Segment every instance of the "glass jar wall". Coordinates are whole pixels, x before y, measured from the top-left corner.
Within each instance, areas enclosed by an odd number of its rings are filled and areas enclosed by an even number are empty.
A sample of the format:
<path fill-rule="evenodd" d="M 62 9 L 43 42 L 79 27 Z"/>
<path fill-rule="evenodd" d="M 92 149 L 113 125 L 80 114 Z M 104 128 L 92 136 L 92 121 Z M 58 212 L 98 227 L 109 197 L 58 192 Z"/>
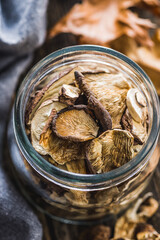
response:
<path fill-rule="evenodd" d="M 14 107 L 13 120 L 14 135 L 15 139 L 10 147 L 14 171 L 20 185 L 22 191 L 29 200 L 40 209 L 58 220 L 74 222 L 82 222 L 101 218 L 111 213 L 116 214 L 128 206 L 128 204 L 135 200 L 148 184 L 159 159 L 159 149 L 157 144 L 159 132 L 159 104 L 157 95 L 153 85 L 146 75 L 139 66 L 125 56 L 113 50 L 102 47 L 89 45 L 82 45 L 63 49 L 51 54 L 37 64 L 28 74 L 24 80 L 18 92 Z M 57 75 L 71 67 L 76 66 L 85 66 L 87 65 L 94 64 L 98 66 L 104 67 L 113 72 L 116 71 L 120 72 L 134 85 L 143 93 L 146 99 L 149 113 L 149 136 L 147 141 L 140 151 L 131 161 L 120 167 L 109 172 L 98 174 L 78 174 L 69 172 L 63 169 L 58 168 L 47 161 L 34 149 L 26 133 L 25 122 L 25 113 L 27 104 L 31 95 L 33 95 L 34 91 L 42 88 L 42 86 L 51 80 L 56 81 Z M 12 128 L 12 122 L 9 127 Z"/>

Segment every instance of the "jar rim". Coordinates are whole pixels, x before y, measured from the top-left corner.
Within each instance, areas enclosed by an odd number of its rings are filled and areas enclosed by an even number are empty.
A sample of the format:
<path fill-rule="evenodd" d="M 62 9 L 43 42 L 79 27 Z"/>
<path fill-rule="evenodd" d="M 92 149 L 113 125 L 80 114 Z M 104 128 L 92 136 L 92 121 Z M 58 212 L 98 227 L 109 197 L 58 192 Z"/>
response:
<path fill-rule="evenodd" d="M 67 47 L 56 51 L 50 54 L 37 63 L 29 72 L 20 87 L 16 97 L 13 114 L 13 119 L 14 131 L 18 146 L 22 151 L 22 153 L 26 156 L 33 168 L 46 178 L 50 179 L 54 178 L 73 183 L 74 182 L 94 184 L 100 184 L 107 181 L 115 181 L 128 176 L 128 179 L 134 175 L 143 167 L 144 163 L 142 163 L 157 141 L 160 129 L 159 106 L 159 100 L 155 88 L 153 84 L 147 75 L 142 69 L 139 65 L 134 62 L 129 58 L 121 53 L 112 49 L 96 45 L 77 45 L 75 46 Z M 24 89 L 29 84 L 32 79 L 39 71 L 43 64 L 43 67 L 48 64 L 54 59 L 63 55 L 73 53 L 78 51 L 82 52 L 83 51 L 101 52 L 117 58 L 130 65 L 140 76 L 144 81 L 148 89 L 152 102 L 156 101 L 156 104 L 153 104 L 153 118 L 151 130 L 147 140 L 139 154 L 139 153 L 130 161 L 122 166 L 109 172 L 98 174 L 78 174 L 69 172 L 58 168 L 53 165 L 44 159 L 33 147 L 27 136 L 24 126 L 22 116 L 20 116 L 21 111 L 23 106 L 23 100 L 25 92 Z"/>

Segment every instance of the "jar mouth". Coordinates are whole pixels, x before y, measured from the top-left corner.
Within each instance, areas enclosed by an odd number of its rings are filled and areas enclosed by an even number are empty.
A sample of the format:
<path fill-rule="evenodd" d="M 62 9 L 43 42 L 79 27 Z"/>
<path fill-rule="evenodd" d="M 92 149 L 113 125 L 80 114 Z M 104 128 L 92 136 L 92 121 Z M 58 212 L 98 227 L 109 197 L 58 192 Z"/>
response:
<path fill-rule="evenodd" d="M 35 65 L 30 71 L 22 83 L 17 95 L 14 107 L 13 118 L 14 131 L 18 146 L 22 152 L 34 169 L 39 173 L 48 179 L 60 179 L 64 182 L 68 182 L 72 183 L 77 182 L 83 185 L 84 183 L 93 184 L 100 184 L 103 182 L 120 181 L 118 180 L 123 179 L 130 178 L 137 173 L 142 169 L 146 162 L 146 156 L 151 152 L 155 145 L 158 138 L 160 128 L 159 109 L 159 100 L 155 89 L 152 82 L 143 70 L 134 62 L 126 56 L 112 49 L 104 47 L 93 45 L 78 45 L 64 48 L 60 50 L 54 52 L 47 56 Z M 88 51 L 101 53 L 104 53 L 114 57 L 129 65 L 132 69 L 136 71 L 143 80 L 146 87 L 150 96 L 150 99 L 152 103 L 153 118 L 150 133 L 146 142 L 140 152 L 132 159 L 127 163 L 120 167 L 109 172 L 104 173 L 100 174 L 78 174 L 69 172 L 58 168 L 53 165 L 44 159 L 33 147 L 27 136 L 25 129 L 23 116 L 22 115 L 22 110 L 24 106 L 24 100 L 27 88 L 29 84 L 39 72 L 41 68 L 49 64 L 52 60 L 64 55 L 77 52 L 85 52 Z"/>

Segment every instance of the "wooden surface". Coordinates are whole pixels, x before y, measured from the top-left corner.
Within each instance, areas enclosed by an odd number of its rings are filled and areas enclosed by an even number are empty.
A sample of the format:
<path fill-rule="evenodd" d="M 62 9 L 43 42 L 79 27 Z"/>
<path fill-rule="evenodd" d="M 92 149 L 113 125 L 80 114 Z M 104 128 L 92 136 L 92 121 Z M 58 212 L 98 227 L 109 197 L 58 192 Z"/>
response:
<path fill-rule="evenodd" d="M 78 240 L 81 232 L 88 228 L 83 226 L 76 226 L 64 224 L 55 221 L 35 210 L 43 226 L 44 235 L 42 240 Z M 44 44 L 40 49 L 36 50 L 34 59 L 30 68 L 37 62 L 45 56 L 54 51 L 61 48 L 71 45 L 77 45 L 76 37 L 71 34 L 60 34 L 60 35 L 51 40 L 47 40 Z M 73 0 L 50 0 L 48 8 L 47 19 L 48 17 L 48 29 L 56 23 L 73 5 L 77 1 Z M 160 162 L 151 181 L 145 192 L 153 192 L 153 196 L 160 202 Z M 160 231 L 160 207 L 159 209 L 149 222 L 158 230 Z"/>

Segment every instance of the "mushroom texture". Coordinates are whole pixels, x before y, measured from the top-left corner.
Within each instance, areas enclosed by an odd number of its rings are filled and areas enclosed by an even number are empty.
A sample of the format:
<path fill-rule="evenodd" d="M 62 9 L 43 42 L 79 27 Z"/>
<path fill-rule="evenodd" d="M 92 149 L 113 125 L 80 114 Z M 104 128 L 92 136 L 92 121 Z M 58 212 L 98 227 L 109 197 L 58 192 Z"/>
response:
<path fill-rule="evenodd" d="M 66 108 L 61 111 L 53 118 L 52 127 L 53 130 L 58 137 L 72 141 L 79 142 L 84 142 L 92 139 L 96 137 L 98 133 L 99 128 L 94 119 L 90 116 L 88 108 L 84 105 L 77 105 L 70 107 Z"/>
<path fill-rule="evenodd" d="M 71 85 L 65 84 L 63 84 L 61 90 L 60 88 L 59 101 L 68 105 L 74 105 L 75 101 L 76 101 L 80 94 L 80 89 Z"/>
<path fill-rule="evenodd" d="M 101 73 L 97 74 L 85 74 L 85 78 L 86 82 L 90 88 L 94 95 L 101 103 L 104 107 L 109 113 L 112 119 L 112 128 L 121 128 L 120 121 L 124 111 L 126 107 L 126 99 L 127 93 L 131 86 L 122 73 L 113 73 L 115 74 L 109 73 Z"/>
<path fill-rule="evenodd" d="M 117 129 L 113 129 L 115 130 L 109 130 L 100 135 L 99 137 L 91 141 L 86 150 L 87 161 L 90 169 L 91 169 L 93 173 L 97 173 L 106 172 L 111 170 L 117 167 L 119 167 L 131 160 L 133 155 L 133 145 L 134 139 L 132 135 L 129 131 Z"/>
<path fill-rule="evenodd" d="M 83 147 L 83 143 L 77 143 L 71 142 L 67 140 L 62 139 L 56 136 L 50 128 L 49 127 L 45 133 L 42 133 L 39 143 L 49 156 L 50 154 L 51 158 L 53 158 L 54 161 L 61 165 L 63 165 L 67 162 L 74 160 L 83 159 L 85 159 L 85 155 L 83 151 L 84 145 Z"/>
<path fill-rule="evenodd" d="M 37 152 L 43 155 L 46 155 L 47 153 L 47 151 L 39 144 L 40 136 L 42 133 L 51 113 L 54 108 L 56 112 L 66 107 L 66 105 L 58 102 L 54 102 L 50 100 L 45 102 L 44 102 L 35 113 L 35 114 L 31 122 L 31 141 L 33 146 Z"/>

